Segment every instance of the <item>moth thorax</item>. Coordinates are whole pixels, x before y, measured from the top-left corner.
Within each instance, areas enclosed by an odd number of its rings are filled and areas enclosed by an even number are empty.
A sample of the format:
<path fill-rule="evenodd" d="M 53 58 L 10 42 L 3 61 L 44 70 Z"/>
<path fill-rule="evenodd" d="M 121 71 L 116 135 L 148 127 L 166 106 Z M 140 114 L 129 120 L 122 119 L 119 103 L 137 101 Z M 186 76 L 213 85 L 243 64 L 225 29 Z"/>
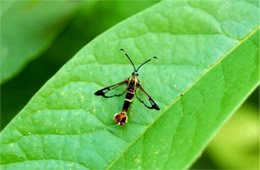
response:
<path fill-rule="evenodd" d="M 121 112 L 123 113 L 116 113 L 114 116 L 114 121 L 119 125 L 125 125 L 127 122 L 128 118 L 125 112 Z"/>

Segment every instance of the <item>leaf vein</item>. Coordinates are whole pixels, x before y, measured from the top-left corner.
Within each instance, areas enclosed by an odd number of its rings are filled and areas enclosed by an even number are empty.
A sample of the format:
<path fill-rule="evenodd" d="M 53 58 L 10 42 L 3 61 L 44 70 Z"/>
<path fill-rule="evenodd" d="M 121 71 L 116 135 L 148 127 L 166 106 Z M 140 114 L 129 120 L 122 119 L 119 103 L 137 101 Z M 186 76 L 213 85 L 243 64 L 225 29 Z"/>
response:
<path fill-rule="evenodd" d="M 209 72 L 219 64 L 225 58 L 239 46 L 248 39 L 257 31 L 259 30 L 260 26 L 258 26 L 249 33 L 242 39 L 236 44 L 235 43 L 234 47 L 229 50 L 221 57 L 220 58 L 216 63 L 212 65 L 196 80 L 191 84 L 191 86 L 184 90 L 183 94 L 185 94 L 187 92 L 200 80 Z M 112 161 L 110 165 L 108 165 L 106 169 L 110 169 L 114 164 L 124 153 L 126 151 L 141 137 L 142 137 L 149 128 L 165 113 L 168 109 L 172 107 L 172 105 L 176 103 L 180 98 L 182 96 L 179 96 L 174 99 L 169 106 L 164 109 L 149 125 L 144 129 L 144 131 L 139 134 L 136 139 L 132 142 L 125 148 L 123 152 L 121 152 L 121 155 Z"/>

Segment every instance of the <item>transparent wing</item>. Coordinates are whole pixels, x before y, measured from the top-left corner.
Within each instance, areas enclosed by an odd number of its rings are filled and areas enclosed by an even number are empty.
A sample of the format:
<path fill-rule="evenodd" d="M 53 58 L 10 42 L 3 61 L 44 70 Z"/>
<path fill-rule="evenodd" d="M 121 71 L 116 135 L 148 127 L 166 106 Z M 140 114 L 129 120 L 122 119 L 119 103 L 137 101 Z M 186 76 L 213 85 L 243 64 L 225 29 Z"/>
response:
<path fill-rule="evenodd" d="M 102 96 L 106 98 L 112 98 L 110 97 L 120 96 L 125 93 L 126 89 L 126 86 L 128 81 L 126 80 L 124 81 L 123 81 L 117 84 L 107 87 L 104 88 L 95 92 L 95 95 L 100 96 Z"/>
<path fill-rule="evenodd" d="M 143 88 L 140 84 L 138 84 L 136 92 L 137 99 L 147 107 L 147 108 L 152 109 L 160 110 L 160 109 L 156 103 L 154 101 Z"/>

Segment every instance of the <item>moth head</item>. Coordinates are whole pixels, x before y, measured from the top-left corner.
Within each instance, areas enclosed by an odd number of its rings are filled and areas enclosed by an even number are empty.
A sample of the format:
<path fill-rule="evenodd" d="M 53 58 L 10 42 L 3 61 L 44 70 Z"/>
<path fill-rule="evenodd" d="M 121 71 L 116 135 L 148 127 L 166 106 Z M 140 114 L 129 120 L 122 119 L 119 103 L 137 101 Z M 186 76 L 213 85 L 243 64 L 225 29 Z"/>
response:
<path fill-rule="evenodd" d="M 139 76 L 138 72 L 136 70 L 131 74 L 134 76 Z"/>

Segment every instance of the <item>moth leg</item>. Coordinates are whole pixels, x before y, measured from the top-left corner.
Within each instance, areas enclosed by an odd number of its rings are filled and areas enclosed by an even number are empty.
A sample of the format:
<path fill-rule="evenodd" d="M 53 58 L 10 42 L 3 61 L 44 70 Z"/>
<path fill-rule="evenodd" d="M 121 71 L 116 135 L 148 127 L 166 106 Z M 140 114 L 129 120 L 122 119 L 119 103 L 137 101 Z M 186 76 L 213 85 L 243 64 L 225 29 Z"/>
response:
<path fill-rule="evenodd" d="M 131 104 L 128 111 L 128 115 L 131 115 L 132 113 L 132 104 Z"/>
<path fill-rule="evenodd" d="M 143 80 L 139 80 L 141 84 L 142 83 L 145 83 L 147 81 Z"/>

